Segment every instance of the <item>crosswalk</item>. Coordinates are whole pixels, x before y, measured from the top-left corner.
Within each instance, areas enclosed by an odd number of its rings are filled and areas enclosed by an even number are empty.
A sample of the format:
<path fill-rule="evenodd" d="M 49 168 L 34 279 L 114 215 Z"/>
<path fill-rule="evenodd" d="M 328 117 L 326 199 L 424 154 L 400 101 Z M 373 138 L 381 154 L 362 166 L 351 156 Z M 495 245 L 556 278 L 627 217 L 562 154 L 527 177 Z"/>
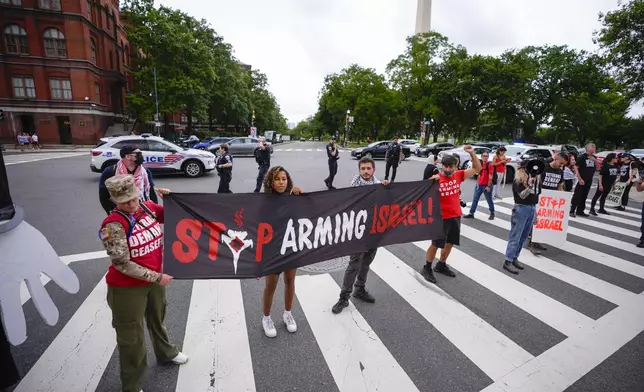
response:
<path fill-rule="evenodd" d="M 343 270 L 315 274 L 299 271 L 296 280 L 296 303 L 293 310 L 299 331 L 289 335 L 282 321 L 283 293 L 280 285 L 272 308 L 279 335 L 272 340 L 264 336 L 261 325 L 263 280 L 173 281 L 167 290 L 167 325 L 171 338 L 191 359 L 182 367 L 158 365 L 148 341 L 148 370 L 142 390 L 151 391 L 423 391 L 547 392 L 592 390 L 589 379 L 606 378 L 600 365 L 622 350 L 631 353 L 629 344 L 644 333 L 644 250 L 635 246 L 641 213 L 636 204 L 607 216 L 571 219 L 567 244 L 560 248 L 551 247 L 538 257 L 524 249 L 519 259 L 527 266 L 518 276 L 505 273 L 501 268 L 510 224 L 512 199 L 504 199 L 495 204 L 495 219 L 489 222 L 487 205 L 482 200 L 474 220 L 463 220 L 461 244 L 453 250 L 448 261 L 458 276 L 450 278 L 437 274 L 438 285 L 427 283 L 417 271 L 423 266 L 428 241 L 380 247 L 372 265 L 367 288 L 377 298 L 374 305 L 355 300 L 338 316 L 330 312 L 339 295 Z M 81 291 L 73 296 L 48 283 L 47 290 L 62 310 L 58 326 L 44 327 L 29 297 L 22 297 L 30 331 L 28 342 L 14 348 L 14 355 L 24 377 L 13 391 L 120 391 L 115 336 L 107 303 L 104 275 L 109 262 L 101 252 L 62 258 L 81 276 Z M 610 390 L 642 391 L 641 378 L 617 377 L 622 384 Z M 617 366 L 626 373 L 641 366 L 642 357 L 628 357 Z"/>
<path fill-rule="evenodd" d="M 46 160 L 56 159 L 79 156 L 84 155 L 90 154 L 86 152 L 63 152 L 59 153 L 41 152 L 37 152 L 35 153 L 23 153 L 11 155 L 4 155 L 5 166 L 41 161 Z"/>

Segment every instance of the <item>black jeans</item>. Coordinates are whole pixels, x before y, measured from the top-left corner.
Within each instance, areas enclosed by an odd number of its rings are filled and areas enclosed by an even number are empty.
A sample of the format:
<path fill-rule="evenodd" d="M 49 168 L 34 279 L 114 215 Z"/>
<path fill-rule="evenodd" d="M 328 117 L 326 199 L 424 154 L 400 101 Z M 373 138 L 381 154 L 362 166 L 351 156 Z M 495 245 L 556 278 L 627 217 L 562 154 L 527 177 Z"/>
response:
<path fill-rule="evenodd" d="M 2 323 L 0 321 L 0 369 L 2 369 L 0 373 L 0 390 L 4 390 L 4 388 L 8 388 L 16 383 L 20 380 L 20 375 L 11 352 L 11 346 L 6 337 L 4 328 Z"/>
<path fill-rule="evenodd" d="M 384 180 L 388 180 L 389 178 L 390 169 L 393 168 L 391 180 L 391 182 L 394 182 L 396 175 L 397 171 L 398 163 L 397 161 L 393 162 L 388 162 L 386 163 L 385 176 Z"/>
<path fill-rule="evenodd" d="M 625 207 L 628 206 L 629 195 L 632 185 L 632 183 L 627 186 L 626 187 L 623 194 L 621 202 L 621 205 Z"/>
<path fill-rule="evenodd" d="M 582 214 L 585 208 L 585 204 L 592 184 L 592 179 L 584 182 L 586 183 L 582 186 L 579 182 L 575 188 L 572 200 L 570 212 L 573 213 Z"/>
<path fill-rule="evenodd" d="M 574 189 L 573 188 L 574 180 L 572 179 L 568 180 L 565 180 L 565 191 L 570 192 Z"/>
<path fill-rule="evenodd" d="M 600 192 L 599 187 L 596 188 L 596 191 L 591 202 L 591 210 L 594 210 L 597 202 L 598 199 L 599 201 L 600 210 L 604 210 L 605 205 L 605 201 L 608 195 L 610 194 L 613 183 L 602 183 L 603 188 L 603 192 Z"/>
<path fill-rule="evenodd" d="M 352 291 L 352 286 L 355 286 L 356 290 L 364 289 L 366 282 L 368 273 L 370 269 L 370 265 L 374 259 L 378 248 L 374 249 L 371 249 L 365 252 L 351 255 L 349 263 L 344 275 L 340 298 L 348 299 Z"/>
<path fill-rule="evenodd" d="M 329 159 L 328 163 L 329 171 L 329 175 L 325 182 L 326 183 L 328 187 L 332 187 L 334 178 L 336 176 L 338 168 L 337 159 Z"/>
<path fill-rule="evenodd" d="M 254 191 L 256 193 L 260 192 L 264 179 L 265 176 L 269 168 L 269 165 L 260 165 L 259 167 L 259 171 L 258 176 L 256 182 L 256 187 Z"/>
<path fill-rule="evenodd" d="M 218 189 L 217 193 L 232 193 L 230 190 L 230 183 L 232 178 L 232 174 L 231 171 L 223 170 L 220 174 L 220 180 Z"/>

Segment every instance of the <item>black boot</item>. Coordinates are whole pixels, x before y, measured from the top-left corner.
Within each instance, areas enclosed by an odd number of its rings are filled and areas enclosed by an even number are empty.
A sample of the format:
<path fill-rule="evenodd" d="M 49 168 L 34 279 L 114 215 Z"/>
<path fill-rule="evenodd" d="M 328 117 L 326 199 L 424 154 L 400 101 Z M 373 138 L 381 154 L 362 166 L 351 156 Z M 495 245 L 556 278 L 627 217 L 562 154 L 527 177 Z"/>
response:
<path fill-rule="evenodd" d="M 361 289 L 356 289 L 353 293 L 353 297 L 354 297 L 368 303 L 375 303 L 375 298 L 365 289 L 363 288 L 359 288 Z"/>
<path fill-rule="evenodd" d="M 437 281 L 434 275 L 431 267 L 431 263 L 426 262 L 424 266 L 421 269 L 421 275 L 428 281 L 435 284 Z"/>
<path fill-rule="evenodd" d="M 519 274 L 519 272 L 515 267 L 512 262 L 510 262 L 506 260 L 503 265 L 503 269 L 504 269 L 509 272 L 516 275 L 517 274 Z"/>
<path fill-rule="evenodd" d="M 336 304 L 332 307 L 332 311 L 334 314 L 338 314 L 342 312 L 343 309 L 349 305 L 348 300 L 348 299 L 341 297 Z"/>
<path fill-rule="evenodd" d="M 516 268 L 520 270 L 522 270 L 524 269 L 524 265 L 520 262 L 519 263 L 518 259 L 512 262 L 512 265 Z"/>

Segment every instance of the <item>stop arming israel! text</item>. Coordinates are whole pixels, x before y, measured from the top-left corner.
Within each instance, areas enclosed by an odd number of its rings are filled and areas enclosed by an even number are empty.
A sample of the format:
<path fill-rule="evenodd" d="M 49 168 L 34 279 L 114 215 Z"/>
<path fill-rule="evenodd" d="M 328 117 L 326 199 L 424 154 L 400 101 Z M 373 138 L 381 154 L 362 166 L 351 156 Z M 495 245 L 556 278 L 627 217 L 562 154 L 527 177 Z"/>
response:
<path fill-rule="evenodd" d="M 273 274 L 386 245 L 441 238 L 443 234 L 438 187 L 432 180 L 385 185 L 380 184 L 332 191 L 314 192 L 301 195 L 252 194 L 184 194 L 172 193 L 164 198 L 165 220 L 164 253 L 164 271 L 177 279 L 252 278 Z"/>
<path fill-rule="evenodd" d="M 539 199 L 539 204 L 537 205 L 535 226 L 533 230 L 532 240 L 533 242 L 550 244 L 555 246 L 565 244 L 567 237 L 567 232 L 571 199 L 571 193 L 561 191 L 547 190 L 543 189 Z"/>

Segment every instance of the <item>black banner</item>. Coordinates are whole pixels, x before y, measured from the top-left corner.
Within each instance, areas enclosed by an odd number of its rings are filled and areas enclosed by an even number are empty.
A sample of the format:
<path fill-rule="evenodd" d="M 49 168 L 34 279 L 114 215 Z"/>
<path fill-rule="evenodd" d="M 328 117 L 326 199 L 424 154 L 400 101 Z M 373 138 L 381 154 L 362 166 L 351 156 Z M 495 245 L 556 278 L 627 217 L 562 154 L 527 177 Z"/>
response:
<path fill-rule="evenodd" d="M 375 185 L 295 195 L 261 194 L 188 194 L 172 193 L 164 197 L 165 220 L 164 271 L 177 279 L 252 278 L 273 274 L 386 245 L 442 238 L 443 233 L 438 186 L 432 180 L 381 185 Z"/>

